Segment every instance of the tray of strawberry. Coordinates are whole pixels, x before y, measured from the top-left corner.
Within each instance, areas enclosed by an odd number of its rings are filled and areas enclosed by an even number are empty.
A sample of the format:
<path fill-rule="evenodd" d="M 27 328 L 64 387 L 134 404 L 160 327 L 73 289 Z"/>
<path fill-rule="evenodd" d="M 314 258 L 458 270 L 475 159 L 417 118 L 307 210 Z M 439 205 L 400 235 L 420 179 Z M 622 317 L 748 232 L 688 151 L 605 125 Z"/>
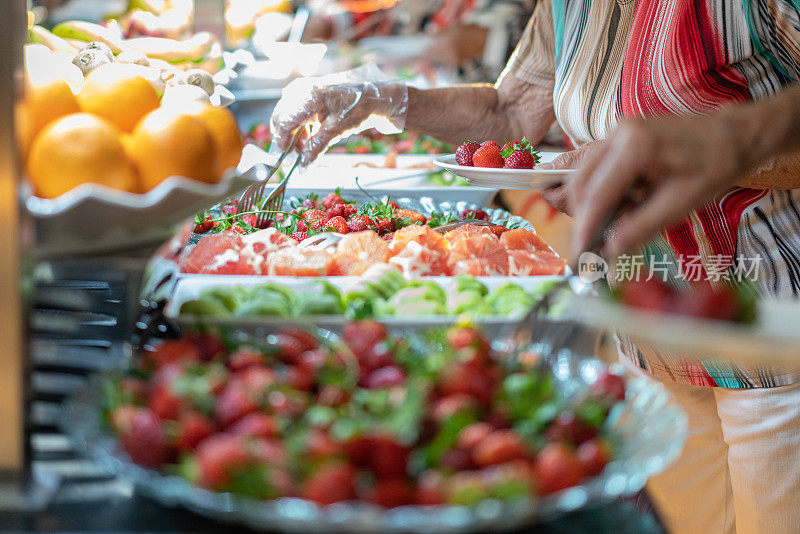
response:
<path fill-rule="evenodd" d="M 360 276 L 372 266 L 387 264 L 397 269 L 406 277 L 467 275 L 480 276 L 516 276 L 563 275 L 567 264 L 547 243 L 538 236 L 528 222 L 499 209 L 485 209 L 463 202 L 437 202 L 429 198 L 376 199 L 365 192 L 359 199 L 344 199 L 335 191 L 320 199 L 312 194 L 305 198 L 289 198 L 269 228 L 255 228 L 255 213 L 239 213 L 235 199 L 198 215 L 195 221 L 194 235 L 179 257 L 180 271 L 185 274 L 312 276 Z M 457 221 L 469 223 L 441 232 L 435 229 Z"/>
<path fill-rule="evenodd" d="M 572 318 L 592 327 L 613 330 L 636 341 L 639 345 L 657 347 L 661 354 L 678 354 L 685 357 L 728 359 L 743 363 L 764 364 L 766 359 L 777 365 L 796 364 L 800 349 L 800 333 L 796 327 L 800 318 L 800 307 L 796 300 L 759 296 L 753 286 L 746 282 L 714 286 L 706 282 L 691 282 L 680 288 L 672 287 L 656 277 L 628 281 L 611 291 L 596 295 L 568 296 L 573 302 L 566 305 Z"/>
<path fill-rule="evenodd" d="M 145 494 L 169 506 L 182 506 L 219 520 L 242 523 L 260 530 L 302 532 L 464 532 L 529 525 L 539 517 L 634 493 L 678 456 L 686 434 L 685 416 L 662 389 L 649 380 L 624 380 L 595 359 L 571 355 L 568 362 L 549 362 L 530 349 L 496 351 L 479 329 L 466 325 L 414 335 L 391 335 L 379 322 L 365 321 L 348 324 L 340 338 L 328 331 L 290 329 L 262 338 L 191 333 L 150 347 L 136 358 L 131 370 L 97 376 L 67 406 L 64 429 L 103 466 L 135 483 Z"/>
<path fill-rule="evenodd" d="M 457 148 L 455 154 L 444 155 L 436 158 L 434 164 L 464 179 L 472 185 L 506 189 L 529 190 L 538 190 L 564 182 L 574 173 L 575 169 L 548 169 L 536 168 L 539 164 L 552 162 L 561 153 L 557 152 L 541 152 L 535 149 L 524 137 L 521 141 L 506 141 L 502 147 L 492 140 L 481 142 L 467 141 Z"/>

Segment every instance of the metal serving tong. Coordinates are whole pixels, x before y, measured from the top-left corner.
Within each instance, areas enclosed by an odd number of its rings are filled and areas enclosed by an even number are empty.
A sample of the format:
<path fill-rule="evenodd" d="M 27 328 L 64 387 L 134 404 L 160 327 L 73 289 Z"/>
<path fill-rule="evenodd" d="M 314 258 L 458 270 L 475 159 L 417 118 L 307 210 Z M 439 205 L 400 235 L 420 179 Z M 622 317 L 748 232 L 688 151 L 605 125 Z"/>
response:
<path fill-rule="evenodd" d="M 257 211 L 255 227 L 264 227 L 267 221 L 274 220 L 276 212 L 281 209 L 285 196 L 286 186 L 291 175 L 297 167 L 300 161 L 299 154 L 290 170 L 279 184 L 271 191 L 267 197 L 263 198 L 270 179 L 277 171 L 286 157 L 294 148 L 304 129 L 300 127 L 294 135 L 288 148 L 282 152 L 267 176 L 261 183 L 249 186 L 240 197 L 238 207 L 239 213 Z"/>

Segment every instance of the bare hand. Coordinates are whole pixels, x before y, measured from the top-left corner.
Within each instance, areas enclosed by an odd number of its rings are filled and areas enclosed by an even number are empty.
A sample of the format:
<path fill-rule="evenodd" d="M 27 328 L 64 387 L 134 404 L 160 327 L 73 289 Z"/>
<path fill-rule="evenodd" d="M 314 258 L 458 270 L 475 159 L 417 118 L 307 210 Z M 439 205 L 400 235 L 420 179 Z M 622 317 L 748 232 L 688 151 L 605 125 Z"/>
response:
<path fill-rule="evenodd" d="M 600 148 L 588 157 L 575 178 L 569 184 L 570 203 L 576 218 L 573 237 L 573 253 L 583 252 L 597 226 L 619 205 L 634 186 L 642 186 L 648 192 L 644 202 L 622 216 L 615 224 L 615 238 L 607 244 L 605 252 L 613 256 L 629 251 L 646 240 L 662 228 L 676 223 L 692 209 L 699 206 L 734 184 L 737 178 L 750 169 L 752 164 L 746 157 L 747 152 L 738 141 L 735 128 L 731 128 L 725 119 L 718 117 L 676 117 L 629 121 L 621 125 Z"/>

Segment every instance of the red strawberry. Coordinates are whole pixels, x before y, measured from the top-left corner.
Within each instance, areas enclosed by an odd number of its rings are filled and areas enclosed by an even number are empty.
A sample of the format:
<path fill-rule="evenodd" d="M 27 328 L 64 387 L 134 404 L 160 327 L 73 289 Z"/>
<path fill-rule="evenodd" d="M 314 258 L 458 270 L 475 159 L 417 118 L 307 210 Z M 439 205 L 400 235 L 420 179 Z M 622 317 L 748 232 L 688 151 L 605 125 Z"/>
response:
<path fill-rule="evenodd" d="M 426 470 L 421 473 L 418 479 L 417 503 L 420 505 L 434 505 L 446 503 L 446 484 L 440 472 L 432 470 Z"/>
<path fill-rule="evenodd" d="M 351 204 L 340 204 L 341 207 L 342 205 L 342 216 L 346 219 L 348 219 L 353 216 L 356 212 L 357 211 L 355 207 Z"/>
<path fill-rule="evenodd" d="M 207 362 L 218 356 L 223 356 L 228 352 L 224 344 L 219 337 L 213 335 L 194 332 L 190 333 L 184 334 L 183 338 L 191 342 L 199 349 L 202 360 Z"/>
<path fill-rule="evenodd" d="M 373 320 L 364 320 L 347 323 L 343 331 L 343 337 L 357 357 L 361 358 L 378 343 L 385 340 L 388 334 L 383 324 Z"/>
<path fill-rule="evenodd" d="M 215 408 L 215 419 L 224 427 L 228 426 L 249 414 L 257 411 L 259 406 L 241 383 L 235 382 L 228 385 L 216 399 Z"/>
<path fill-rule="evenodd" d="M 343 217 L 339 216 L 335 216 L 327 221 L 327 226 L 331 228 L 335 233 L 345 234 L 349 232 L 347 221 Z"/>
<path fill-rule="evenodd" d="M 590 391 L 593 396 L 604 398 L 614 401 L 619 401 L 625 399 L 625 383 L 623 378 L 608 371 L 603 371 L 596 381 L 590 385 Z"/>
<path fill-rule="evenodd" d="M 354 470 L 349 464 L 336 462 L 325 464 L 319 468 L 305 481 L 301 493 L 302 497 L 324 505 L 331 504 L 335 502 L 351 500 L 355 498 L 354 480 L 355 476 Z"/>
<path fill-rule="evenodd" d="M 487 212 L 481 209 L 465 209 L 459 213 L 459 220 L 472 219 L 476 219 L 481 220 L 488 221 L 490 218 Z"/>
<path fill-rule="evenodd" d="M 213 228 L 214 224 L 213 216 L 211 214 L 207 214 L 203 217 L 202 222 L 197 222 L 194 227 L 193 232 L 197 234 L 203 234 L 209 232 Z"/>
<path fill-rule="evenodd" d="M 299 221 L 298 219 L 296 226 L 296 230 L 299 232 L 305 232 L 309 229 L 307 222 L 304 220 L 300 219 Z"/>
<path fill-rule="evenodd" d="M 492 433 L 494 429 L 491 425 L 485 422 L 476 422 L 465 427 L 459 432 L 456 445 L 457 447 L 468 451 L 472 451 Z"/>
<path fill-rule="evenodd" d="M 382 367 L 372 372 L 366 379 L 364 386 L 369 389 L 379 389 L 391 387 L 402 384 L 405 380 L 405 376 L 402 370 L 398 367 L 394 365 Z"/>
<path fill-rule="evenodd" d="M 233 371 L 238 371 L 253 366 L 264 365 L 264 357 L 260 352 L 244 347 L 238 350 L 230 356 L 227 363 L 229 368 Z"/>
<path fill-rule="evenodd" d="M 319 347 L 319 340 L 311 333 L 301 328 L 288 328 L 283 331 L 284 335 L 292 337 L 299 341 L 303 349 L 302 352 L 314 350 Z"/>
<path fill-rule="evenodd" d="M 323 231 L 328 228 L 329 224 L 329 220 L 320 218 L 315 220 L 311 222 L 311 229 L 317 231 Z"/>
<path fill-rule="evenodd" d="M 145 352 L 144 356 L 145 364 L 151 365 L 157 369 L 169 363 L 180 362 L 199 362 L 201 359 L 201 355 L 196 345 L 187 339 L 179 339 L 175 340 L 169 340 L 156 347 L 154 350 Z"/>
<path fill-rule="evenodd" d="M 447 333 L 447 341 L 454 349 L 461 349 L 470 347 L 478 350 L 479 355 L 484 356 L 488 356 L 490 349 L 490 344 L 483 332 L 473 327 L 453 327 Z"/>
<path fill-rule="evenodd" d="M 535 162 L 534 156 L 529 152 L 525 150 L 515 150 L 505 161 L 505 168 L 516 169 L 533 169 Z"/>
<path fill-rule="evenodd" d="M 412 504 L 414 503 L 414 493 L 413 488 L 408 481 L 402 478 L 393 478 L 389 479 L 377 480 L 373 488 L 364 496 L 365 500 L 386 508 L 392 508 Z"/>
<path fill-rule="evenodd" d="M 518 142 L 514 141 L 507 141 L 503 146 L 500 152 L 504 152 L 509 151 L 509 153 L 513 152 L 514 150 L 514 145 L 518 144 Z"/>
<path fill-rule="evenodd" d="M 394 219 L 384 218 L 380 218 L 376 220 L 378 227 L 378 233 L 382 235 L 396 230 L 396 223 Z"/>
<path fill-rule="evenodd" d="M 344 203 L 341 197 L 336 193 L 331 193 L 322 198 L 321 204 L 327 209 L 331 209 L 333 206 Z"/>
<path fill-rule="evenodd" d="M 229 216 L 236 215 L 238 212 L 238 208 L 234 205 L 231 204 L 221 207 L 221 211 L 223 215 L 227 215 Z"/>
<path fill-rule="evenodd" d="M 329 217 L 344 216 L 345 210 L 345 204 L 336 204 L 327 209 L 327 214 Z"/>
<path fill-rule="evenodd" d="M 496 142 L 489 140 L 487 141 L 485 141 L 480 144 L 481 147 L 499 147 Z"/>
<path fill-rule="evenodd" d="M 343 446 L 339 443 L 335 441 L 323 430 L 319 428 L 311 428 L 306 439 L 306 454 L 313 460 L 321 460 L 340 455 L 343 451 Z"/>
<path fill-rule="evenodd" d="M 199 412 L 192 411 L 184 414 L 178 422 L 177 429 L 177 449 L 181 452 L 188 452 L 192 450 L 202 441 L 214 433 L 216 426 L 212 420 Z"/>
<path fill-rule="evenodd" d="M 301 242 L 309 237 L 306 231 L 299 231 L 290 235 L 291 238 L 297 240 L 295 241 Z"/>
<path fill-rule="evenodd" d="M 529 455 L 527 447 L 520 436 L 512 430 L 496 430 L 487 436 L 475 446 L 472 456 L 477 465 L 483 467 L 490 465 L 501 464 L 515 460 L 527 458 Z"/>
<path fill-rule="evenodd" d="M 306 199 L 302 201 L 301 206 L 305 208 L 316 208 L 319 206 L 318 202 L 314 199 Z"/>
<path fill-rule="evenodd" d="M 544 447 L 537 456 L 534 465 L 534 472 L 539 493 L 543 495 L 555 492 L 578 484 L 585 474 L 584 467 L 572 448 L 566 445 L 558 443 L 551 443 Z"/>
<path fill-rule="evenodd" d="M 430 411 L 432 419 L 436 422 L 440 424 L 452 417 L 456 413 L 464 411 L 474 411 L 477 407 L 477 402 L 474 396 L 463 393 L 455 393 L 443 397 L 435 401 Z"/>
<path fill-rule="evenodd" d="M 396 211 L 397 210 L 399 209 L 399 206 L 397 202 L 393 201 L 389 201 L 388 204 L 389 207 Z"/>
<path fill-rule="evenodd" d="M 389 232 L 384 234 L 380 237 L 384 240 L 388 242 L 391 242 L 393 238 L 395 233 L 393 232 Z"/>
<path fill-rule="evenodd" d="M 482 146 L 478 149 L 476 151 L 473 156 L 473 165 L 477 167 L 492 168 L 502 168 L 504 165 L 504 160 L 500 154 L 500 148 L 495 144 Z"/>
<path fill-rule="evenodd" d="M 369 455 L 368 466 L 373 472 L 377 478 L 397 478 L 406 476 L 407 465 L 408 461 L 408 449 L 399 444 L 391 438 L 385 437 L 375 437 L 370 439 L 370 451 Z"/>
<path fill-rule="evenodd" d="M 257 220 L 257 216 L 254 214 L 246 214 L 241 216 L 241 219 L 243 223 L 250 225 L 250 226 L 255 228 L 256 226 Z"/>
<path fill-rule="evenodd" d="M 464 166 L 473 166 L 472 159 L 475 152 L 480 146 L 479 144 L 471 141 L 467 141 L 458 147 L 456 151 L 456 160 L 457 164 Z"/>
<path fill-rule="evenodd" d="M 505 232 L 509 230 L 507 227 L 501 225 L 498 225 L 490 227 L 491 230 L 494 234 L 495 235 L 499 237 Z"/>
<path fill-rule="evenodd" d="M 245 416 L 229 427 L 228 431 L 232 434 L 240 436 L 263 438 L 272 438 L 278 436 L 278 425 L 275 417 L 259 412 L 255 412 Z"/>
<path fill-rule="evenodd" d="M 314 221 L 322 219 L 327 221 L 328 217 L 324 211 L 316 209 L 309 209 L 302 214 L 302 218 L 306 221 L 310 223 Z"/>
<path fill-rule="evenodd" d="M 564 442 L 576 446 L 595 437 L 597 433 L 596 429 L 587 425 L 575 416 L 574 412 L 570 410 L 566 410 L 561 412 L 546 430 L 545 435 L 550 442 Z"/>
<path fill-rule="evenodd" d="M 199 468 L 199 484 L 205 488 L 223 490 L 230 484 L 232 475 L 237 472 L 241 472 L 254 462 L 254 457 L 247 449 L 245 438 L 231 434 L 217 433 L 198 444 L 196 456 Z"/>
<path fill-rule="evenodd" d="M 610 461 L 610 452 L 607 445 L 601 439 L 592 439 L 581 444 L 577 450 L 577 456 L 583 466 L 587 476 L 594 476 L 599 474 Z"/>
<path fill-rule="evenodd" d="M 481 359 L 475 358 L 468 361 L 457 361 L 451 362 L 444 367 L 438 379 L 437 387 L 444 396 L 456 393 L 463 393 L 475 397 L 479 402 L 487 404 L 492 401 L 497 384 L 497 374 L 495 369 L 484 364 Z"/>
<path fill-rule="evenodd" d="M 246 230 L 240 226 L 236 225 L 230 227 L 231 230 L 240 234 L 246 234 Z"/>
<path fill-rule="evenodd" d="M 168 438 L 160 420 L 153 412 L 146 408 L 135 408 L 123 406 L 117 409 L 112 415 L 112 420 L 120 435 L 121 446 L 134 462 L 149 467 L 158 467 L 170 460 L 173 452 L 169 444 Z"/>

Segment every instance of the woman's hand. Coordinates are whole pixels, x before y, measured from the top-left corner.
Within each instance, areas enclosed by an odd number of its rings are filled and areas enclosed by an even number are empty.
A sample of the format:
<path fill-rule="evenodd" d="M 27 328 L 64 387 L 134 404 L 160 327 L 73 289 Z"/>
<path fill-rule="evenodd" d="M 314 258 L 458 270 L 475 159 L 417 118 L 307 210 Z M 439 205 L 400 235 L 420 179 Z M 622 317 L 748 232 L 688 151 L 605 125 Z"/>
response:
<path fill-rule="evenodd" d="M 374 127 L 387 133 L 402 132 L 408 107 L 408 92 L 405 83 L 388 81 L 345 83 L 330 85 L 319 85 L 319 79 L 305 78 L 293 81 L 285 88 L 272 116 L 271 123 L 273 142 L 283 150 L 287 149 L 295 131 L 309 123 L 316 127 L 307 139 L 301 143 L 300 152 L 301 162 L 307 165 L 339 138 Z"/>
<path fill-rule="evenodd" d="M 604 141 L 595 141 L 585 144 L 577 149 L 565 152 L 561 154 L 552 161 L 538 165 L 538 169 L 574 169 L 580 167 L 581 163 L 590 155 L 596 152 Z M 571 216 L 573 216 L 569 203 L 569 194 L 568 189 L 563 183 L 557 186 L 549 187 L 542 191 L 542 196 L 547 203 L 556 210 Z"/>
<path fill-rule="evenodd" d="M 573 253 L 582 253 L 597 227 L 616 209 L 634 187 L 643 189 L 647 195 L 644 201 L 622 216 L 615 224 L 615 238 L 605 246 L 607 254 L 616 255 L 631 250 L 662 228 L 676 223 L 692 209 L 705 203 L 715 195 L 733 185 L 737 179 L 754 165 L 742 137 L 725 114 L 711 117 L 657 118 L 624 122 L 599 148 L 586 159 L 577 176 L 568 185 L 571 208 L 576 218 L 573 237 Z"/>

